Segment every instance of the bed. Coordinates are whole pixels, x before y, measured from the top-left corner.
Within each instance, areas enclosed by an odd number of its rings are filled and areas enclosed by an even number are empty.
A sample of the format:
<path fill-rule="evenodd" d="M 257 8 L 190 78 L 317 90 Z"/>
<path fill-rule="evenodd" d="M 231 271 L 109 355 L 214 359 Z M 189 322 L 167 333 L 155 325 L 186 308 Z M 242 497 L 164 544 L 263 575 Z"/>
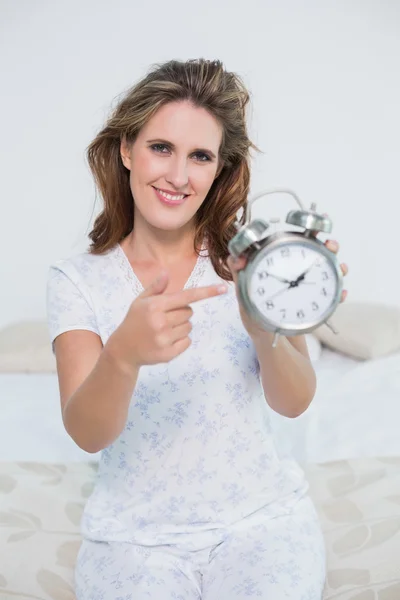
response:
<path fill-rule="evenodd" d="M 270 413 L 281 452 L 291 451 L 304 466 L 310 483 L 310 489 L 320 515 L 328 551 L 328 574 L 324 600 L 400 600 L 400 353 L 368 361 L 358 361 L 325 348 L 314 364 L 319 378 L 317 393 L 309 410 L 295 421 Z M 0 599 L 73 600 L 73 566 L 80 542 L 79 521 L 85 501 L 91 491 L 96 470 L 96 455 L 89 455 L 77 448 L 64 431 L 60 416 L 57 379 L 55 373 L 2 373 L 0 377 L 0 458 Z"/>

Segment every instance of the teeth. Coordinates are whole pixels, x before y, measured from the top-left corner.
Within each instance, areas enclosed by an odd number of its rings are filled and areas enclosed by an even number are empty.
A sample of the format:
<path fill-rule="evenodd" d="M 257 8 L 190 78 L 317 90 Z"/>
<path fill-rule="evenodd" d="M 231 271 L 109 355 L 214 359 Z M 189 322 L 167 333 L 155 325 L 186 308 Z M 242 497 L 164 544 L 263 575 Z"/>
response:
<path fill-rule="evenodd" d="M 177 195 L 172 195 L 165 192 L 157 188 L 157 191 L 164 197 L 169 200 L 176 201 L 181 200 L 185 198 L 185 194 Z"/>

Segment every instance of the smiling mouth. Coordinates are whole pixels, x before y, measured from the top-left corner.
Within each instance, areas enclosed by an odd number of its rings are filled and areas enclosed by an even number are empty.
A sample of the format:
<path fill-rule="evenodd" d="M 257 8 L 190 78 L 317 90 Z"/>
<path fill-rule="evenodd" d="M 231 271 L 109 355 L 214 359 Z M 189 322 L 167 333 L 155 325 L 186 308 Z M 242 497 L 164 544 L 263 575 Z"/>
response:
<path fill-rule="evenodd" d="M 164 202 L 171 205 L 178 205 L 182 203 L 189 196 L 186 194 L 172 194 L 165 192 L 154 186 L 152 186 L 156 193 L 159 199 Z"/>

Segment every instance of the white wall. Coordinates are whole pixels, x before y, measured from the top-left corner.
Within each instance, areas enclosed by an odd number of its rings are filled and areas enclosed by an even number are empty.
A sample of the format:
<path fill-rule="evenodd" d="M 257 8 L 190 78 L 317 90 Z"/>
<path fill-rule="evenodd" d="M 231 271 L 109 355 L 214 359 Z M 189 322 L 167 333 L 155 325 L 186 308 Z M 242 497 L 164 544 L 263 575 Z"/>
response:
<path fill-rule="evenodd" d="M 254 161 L 253 192 L 276 185 L 293 187 L 308 204 L 314 201 L 334 219 L 334 235 L 341 243 L 341 256 L 352 268 L 347 280 L 349 299 L 387 302 L 400 305 L 397 235 L 400 217 L 400 80 L 400 3 L 388 0 L 353 1 L 339 0 L 268 0 L 188 2 L 184 0 L 136 2 L 129 0 L 75 0 L 52 2 L 48 0 L 2 0 L 0 7 L 0 61 L 1 83 L 0 106 L 0 326 L 22 318 L 44 318 L 47 269 L 52 261 L 84 249 L 95 199 L 93 184 L 84 160 L 84 149 L 103 122 L 114 98 L 143 75 L 150 64 L 174 58 L 218 57 L 243 76 L 253 95 L 251 129 L 255 141 L 264 152 Z M 260 200 L 254 214 L 266 216 L 283 215 L 292 207 L 289 197 Z"/>

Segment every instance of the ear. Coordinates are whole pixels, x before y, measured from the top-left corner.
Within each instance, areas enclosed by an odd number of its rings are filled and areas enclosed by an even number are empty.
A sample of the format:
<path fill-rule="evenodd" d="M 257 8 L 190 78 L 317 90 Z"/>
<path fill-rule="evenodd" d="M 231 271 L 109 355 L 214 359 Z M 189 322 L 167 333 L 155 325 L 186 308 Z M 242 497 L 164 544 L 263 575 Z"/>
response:
<path fill-rule="evenodd" d="M 131 146 L 127 141 L 125 137 L 123 137 L 120 144 L 120 151 L 121 159 L 123 163 L 123 164 L 129 171 L 131 168 Z"/>
<path fill-rule="evenodd" d="M 219 159 L 218 164 L 218 165 L 214 180 L 215 178 L 216 180 L 219 176 L 224 166 L 224 165 L 221 159 Z"/>

